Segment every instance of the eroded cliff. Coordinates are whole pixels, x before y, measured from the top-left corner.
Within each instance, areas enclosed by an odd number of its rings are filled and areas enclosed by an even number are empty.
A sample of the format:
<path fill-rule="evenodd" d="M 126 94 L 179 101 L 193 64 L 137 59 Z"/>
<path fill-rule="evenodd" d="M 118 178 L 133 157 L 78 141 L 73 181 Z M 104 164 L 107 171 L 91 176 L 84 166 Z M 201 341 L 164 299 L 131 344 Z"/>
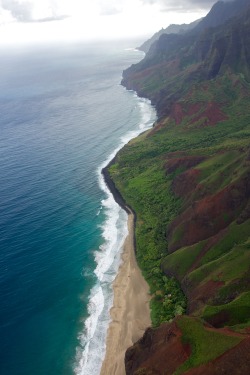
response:
<path fill-rule="evenodd" d="M 151 308 L 154 328 L 149 328 L 141 340 L 127 351 L 125 360 L 127 374 L 245 374 L 250 372 L 249 350 L 250 346 L 250 236 L 250 48 L 250 10 L 247 2 L 239 0 L 232 4 L 237 11 L 234 18 L 228 17 L 226 22 L 215 27 L 181 35 L 162 36 L 152 47 L 143 61 L 124 72 L 123 84 L 130 89 L 135 89 L 140 95 L 150 98 L 157 108 L 159 119 L 153 129 L 132 141 L 120 151 L 109 169 L 109 173 L 115 185 L 129 205 L 137 213 L 136 234 L 137 260 L 150 286 L 152 297 Z"/>

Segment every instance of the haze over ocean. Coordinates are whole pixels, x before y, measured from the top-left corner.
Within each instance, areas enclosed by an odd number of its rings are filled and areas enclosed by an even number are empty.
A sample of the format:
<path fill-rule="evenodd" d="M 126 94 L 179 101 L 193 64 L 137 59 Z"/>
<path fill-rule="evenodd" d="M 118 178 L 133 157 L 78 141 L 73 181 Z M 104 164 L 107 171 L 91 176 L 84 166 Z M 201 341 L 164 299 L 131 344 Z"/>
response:
<path fill-rule="evenodd" d="M 155 112 L 148 102 L 125 90 L 120 84 L 122 70 L 141 59 L 144 54 L 130 48 L 138 45 L 138 41 L 117 43 L 58 45 L 22 50 L 1 51 L 0 92 L 0 251 L 0 341 L 0 375 L 43 375 L 98 374 L 104 353 L 104 345 L 112 300 L 112 282 L 117 271 L 122 242 L 126 233 L 126 215 L 116 204 L 101 179 L 100 170 L 121 146 L 134 136 L 151 126 L 155 118 Z"/>

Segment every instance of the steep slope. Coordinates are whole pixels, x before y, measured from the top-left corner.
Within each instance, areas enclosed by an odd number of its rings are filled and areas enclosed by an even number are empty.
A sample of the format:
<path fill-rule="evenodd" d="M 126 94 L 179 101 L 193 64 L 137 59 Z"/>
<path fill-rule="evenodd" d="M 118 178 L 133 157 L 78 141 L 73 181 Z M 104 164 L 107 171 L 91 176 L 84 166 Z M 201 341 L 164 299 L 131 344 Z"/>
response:
<path fill-rule="evenodd" d="M 168 375 L 177 375 L 182 373 L 188 375 L 213 375 L 232 374 L 237 375 L 248 374 L 250 367 L 249 363 L 250 357 L 250 338 L 242 334 L 237 334 L 223 330 L 219 331 L 201 323 L 198 319 L 184 316 L 176 318 L 174 322 L 163 324 L 160 328 L 154 329 L 149 328 L 145 333 L 142 339 L 126 352 L 125 362 L 127 375 L 157 375 L 161 374 Z M 192 337 L 196 338 L 195 342 Z"/>
<path fill-rule="evenodd" d="M 198 23 L 203 19 L 199 19 L 189 24 L 179 24 L 181 25 L 176 24 L 172 24 L 167 27 L 168 28 L 163 28 L 156 33 L 149 39 L 142 44 L 138 49 L 146 53 L 148 52 L 153 43 L 157 41 L 161 35 L 166 34 L 182 34 L 188 31 L 189 31 L 198 25 Z"/>
<path fill-rule="evenodd" d="M 136 257 L 152 292 L 151 311 L 153 327 L 148 329 L 142 339 L 127 351 L 125 360 L 127 374 L 208 374 L 235 374 L 244 375 L 250 372 L 249 350 L 250 346 L 250 154 L 250 90 L 249 61 L 250 9 L 223 24 L 199 35 L 161 37 L 144 60 L 124 73 L 124 83 L 127 87 L 136 89 L 140 94 L 152 99 L 158 111 L 159 119 L 152 129 L 132 141 L 119 152 L 109 169 L 109 174 L 114 184 L 128 204 L 136 213 Z"/>
<path fill-rule="evenodd" d="M 201 33 L 190 33 L 183 35 L 174 34 L 161 36 L 157 43 L 154 43 L 146 57 L 137 65 L 133 65 L 123 73 L 123 83 L 127 88 L 136 90 L 139 95 L 148 97 L 156 107 L 160 117 L 168 115 L 171 109 L 172 103 L 179 99 L 182 95 L 188 91 L 191 85 L 201 82 L 204 78 L 211 79 L 224 72 L 230 70 L 244 74 L 248 80 L 250 77 L 250 45 L 249 41 L 250 29 L 249 15 L 250 11 L 250 4 L 246 7 L 240 8 L 244 13 L 240 16 L 236 17 L 226 23 L 216 28 L 206 29 Z"/>
<path fill-rule="evenodd" d="M 228 0 L 230 1 L 219 1 L 216 3 L 214 5 L 211 9 L 207 16 L 198 24 L 195 30 L 196 34 L 197 33 L 204 30 L 205 29 L 218 26 L 225 23 L 228 20 L 240 14 L 243 10 L 249 6 L 249 1 L 247 0 L 241 0 L 233 1 Z"/>

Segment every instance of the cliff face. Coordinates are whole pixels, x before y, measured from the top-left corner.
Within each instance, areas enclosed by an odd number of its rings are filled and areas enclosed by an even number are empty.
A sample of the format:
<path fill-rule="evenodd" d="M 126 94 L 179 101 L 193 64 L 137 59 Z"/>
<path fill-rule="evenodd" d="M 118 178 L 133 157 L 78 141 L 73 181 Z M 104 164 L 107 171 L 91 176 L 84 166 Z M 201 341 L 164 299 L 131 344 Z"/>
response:
<path fill-rule="evenodd" d="M 127 351 L 125 361 L 127 374 L 208 374 L 246 374 L 250 372 L 249 350 L 250 344 L 250 154 L 250 10 L 246 1 L 239 0 L 232 3 L 219 3 L 202 22 L 211 26 L 212 16 L 216 9 L 224 9 L 227 21 L 223 24 L 194 34 L 162 36 L 152 47 L 143 61 L 124 72 L 123 84 L 152 100 L 158 110 L 159 118 L 154 128 L 131 142 L 120 151 L 109 171 L 110 176 L 126 201 L 137 213 L 136 233 L 137 259 L 150 286 L 152 297 L 151 309 L 154 328 L 148 329 L 142 339 Z M 178 281 L 187 298 L 187 303 L 177 284 L 171 277 Z M 236 18 L 231 18 L 233 9 Z M 182 315 L 186 307 L 186 315 Z"/>
<path fill-rule="evenodd" d="M 201 21 L 197 27 L 195 32 L 199 32 L 205 29 L 218 26 L 225 23 L 228 20 L 238 15 L 245 9 L 249 6 L 249 2 L 248 0 L 226 1 L 221 1 L 221 0 L 214 4 L 207 16 L 202 20 Z"/>
<path fill-rule="evenodd" d="M 250 78 L 250 23 L 249 18 L 250 10 L 248 2 L 238 0 L 234 3 L 238 5 L 236 14 L 241 13 L 237 17 L 231 18 L 224 24 L 215 27 L 205 28 L 205 24 L 211 24 L 210 15 L 211 11 L 207 17 L 190 32 L 185 34 L 163 34 L 158 41 L 154 43 L 144 59 L 138 65 L 132 65 L 128 70 L 124 71 L 122 83 L 129 89 L 137 91 L 139 95 L 148 97 L 156 107 L 160 117 L 169 115 L 173 104 L 187 92 L 193 84 L 201 82 L 205 79 L 211 79 L 223 74 L 228 71 L 243 74 L 248 81 Z M 203 27 L 200 26 L 202 22 Z"/>
<path fill-rule="evenodd" d="M 153 329 L 149 328 L 141 339 L 137 342 L 133 348 L 128 349 L 125 359 L 126 367 L 126 374 L 136 374 L 138 367 L 143 368 L 145 374 L 149 373 L 154 374 L 163 373 L 167 375 L 171 375 L 181 365 L 189 358 L 191 350 L 190 345 L 183 343 L 181 339 L 182 333 L 176 322 L 163 324 L 159 329 Z M 164 359 L 162 358 L 169 359 L 167 368 Z M 152 363 L 154 363 L 154 367 L 152 370 Z"/>
<path fill-rule="evenodd" d="M 182 34 L 192 29 L 197 26 L 202 19 L 200 19 L 188 24 L 184 24 L 180 25 L 174 24 L 169 25 L 167 28 L 163 29 L 163 28 L 152 36 L 149 40 L 145 41 L 139 48 L 140 50 L 145 52 L 146 54 L 154 43 L 159 39 L 161 35 L 166 34 Z"/>
<path fill-rule="evenodd" d="M 163 324 L 160 328 L 154 329 L 149 328 L 141 339 L 131 348 L 127 350 L 125 358 L 126 370 L 126 375 L 157 375 L 162 374 L 167 375 L 178 374 L 182 373 L 188 375 L 213 375 L 232 374 L 237 375 L 248 374 L 250 367 L 249 363 L 250 357 L 250 338 L 240 334 L 236 334 L 226 330 L 226 329 L 218 331 L 206 325 L 202 326 L 195 318 L 180 317 L 174 321 L 176 322 Z M 195 350 L 192 342 L 187 338 L 183 341 L 183 335 L 187 336 L 185 330 L 189 324 L 190 330 L 196 330 L 198 337 L 200 347 Z M 202 346 L 207 351 L 206 358 L 210 362 L 205 365 L 202 362 Z M 216 339 L 224 343 L 219 347 L 214 347 Z M 196 364 L 195 368 L 191 368 L 192 364 Z"/>

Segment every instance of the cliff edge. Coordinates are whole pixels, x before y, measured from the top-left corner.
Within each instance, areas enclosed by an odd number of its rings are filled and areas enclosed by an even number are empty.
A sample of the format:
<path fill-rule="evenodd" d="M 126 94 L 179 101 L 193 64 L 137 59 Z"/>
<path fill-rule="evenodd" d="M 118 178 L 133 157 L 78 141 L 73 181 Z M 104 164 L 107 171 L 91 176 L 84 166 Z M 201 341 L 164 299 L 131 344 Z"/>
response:
<path fill-rule="evenodd" d="M 108 169 L 108 174 L 126 202 L 137 213 L 136 232 L 137 260 L 150 287 L 151 295 L 151 313 L 153 325 L 136 344 L 127 351 L 125 359 L 126 374 L 198 374 L 250 374 L 250 236 L 250 10 L 248 2 L 240 0 L 228 3 L 217 4 L 202 22 L 205 26 L 202 30 L 200 22 L 192 31 L 179 35 L 163 35 L 152 46 L 144 59 L 124 72 L 123 84 L 129 89 L 134 89 L 142 96 L 149 98 L 156 107 L 159 117 L 154 127 L 125 146 Z M 222 8 L 229 16 L 213 22 L 217 10 Z"/>

